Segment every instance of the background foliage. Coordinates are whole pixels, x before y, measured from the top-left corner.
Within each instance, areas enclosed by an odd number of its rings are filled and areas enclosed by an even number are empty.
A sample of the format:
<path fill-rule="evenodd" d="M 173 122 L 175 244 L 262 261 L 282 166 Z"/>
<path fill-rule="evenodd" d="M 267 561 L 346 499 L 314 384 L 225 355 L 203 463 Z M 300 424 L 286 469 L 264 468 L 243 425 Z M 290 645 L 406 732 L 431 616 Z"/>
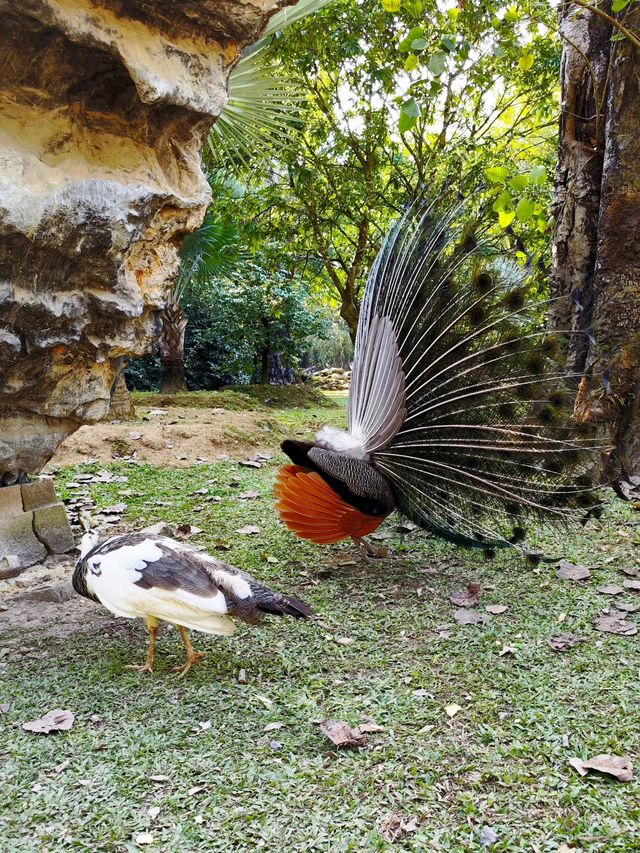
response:
<path fill-rule="evenodd" d="M 354 337 L 366 275 L 388 225 L 414 197 L 427 194 L 454 199 L 459 192 L 467 199 L 467 213 L 528 268 L 546 280 L 552 223 L 551 177 L 556 155 L 560 46 L 553 9 L 541 0 L 506 3 L 495 0 L 472 0 L 456 4 L 422 0 L 330 0 L 323 5 L 315 0 L 306 5 L 323 8 L 290 24 L 278 22 L 254 50 L 249 51 L 231 88 L 231 112 L 213 133 L 204 161 L 215 191 L 210 220 L 231 239 L 239 264 L 232 275 L 213 275 L 186 290 L 183 303 L 189 318 L 185 360 L 191 388 L 259 378 L 259 356 L 264 347 L 263 316 L 269 316 L 270 344 L 290 369 L 310 361 L 320 366 L 330 360 L 349 361 L 343 327 Z M 323 326 L 332 341 L 323 341 L 318 311 L 330 321 Z M 265 91 L 274 110 L 266 109 Z M 144 381 L 154 381 L 148 369 Z"/>

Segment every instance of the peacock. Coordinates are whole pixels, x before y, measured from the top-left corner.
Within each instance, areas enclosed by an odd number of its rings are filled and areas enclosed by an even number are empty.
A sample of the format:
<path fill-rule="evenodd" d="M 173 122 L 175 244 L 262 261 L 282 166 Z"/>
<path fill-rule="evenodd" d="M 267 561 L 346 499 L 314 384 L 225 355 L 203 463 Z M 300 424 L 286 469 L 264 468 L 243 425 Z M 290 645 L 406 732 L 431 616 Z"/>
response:
<path fill-rule="evenodd" d="M 312 441 L 285 440 L 280 447 L 292 462 L 279 469 L 275 489 L 278 510 L 285 525 L 299 536 L 317 543 L 332 543 L 352 537 L 367 554 L 375 552 L 362 537 L 373 532 L 394 509 L 432 533 L 460 545 L 481 548 L 489 555 L 502 546 L 525 547 L 527 519 L 557 523 L 600 513 L 588 472 L 588 456 L 598 449 L 589 426 L 572 420 L 572 390 L 578 377 L 566 375 L 562 365 L 568 337 L 561 331 L 546 331 L 544 306 L 529 273 L 494 249 L 487 239 L 477 239 L 462 223 L 462 207 L 456 204 L 441 216 L 435 203 L 412 205 L 390 229 L 369 274 L 359 320 L 348 405 L 348 432 L 325 426 Z"/>
<path fill-rule="evenodd" d="M 145 619 L 150 637 L 147 659 L 143 665 L 128 665 L 130 669 L 149 673 L 153 671 L 156 640 L 160 621 L 170 622 L 179 629 L 186 651 L 186 663 L 176 669 L 182 678 L 203 655 L 193 649 L 187 628 L 210 634 L 227 636 L 233 634 L 235 629 L 234 618 L 253 624 L 260 623 L 265 614 L 286 615 L 303 619 L 313 616 L 311 608 L 304 602 L 274 592 L 248 574 L 188 545 L 164 536 L 141 532 L 114 536 L 99 544 L 97 531 L 89 529 L 82 538 L 80 555 L 72 579 L 73 587 L 78 594 L 102 604 L 116 616 Z"/>

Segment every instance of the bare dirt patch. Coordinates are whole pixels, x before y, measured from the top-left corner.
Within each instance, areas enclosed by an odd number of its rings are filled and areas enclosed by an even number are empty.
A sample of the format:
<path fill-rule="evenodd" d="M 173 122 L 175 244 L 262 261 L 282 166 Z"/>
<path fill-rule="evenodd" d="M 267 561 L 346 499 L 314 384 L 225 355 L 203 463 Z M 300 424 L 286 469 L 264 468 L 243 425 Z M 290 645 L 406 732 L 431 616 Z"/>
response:
<path fill-rule="evenodd" d="M 130 458 L 160 466 L 185 467 L 199 461 L 215 462 L 222 453 L 237 459 L 251 450 L 272 448 L 279 438 L 278 424 L 265 411 L 242 412 L 219 409 L 203 409 L 180 407 L 157 409 L 139 407 L 136 420 L 102 423 L 82 427 L 61 444 L 47 469 L 90 462 L 107 462 L 120 458 Z"/>

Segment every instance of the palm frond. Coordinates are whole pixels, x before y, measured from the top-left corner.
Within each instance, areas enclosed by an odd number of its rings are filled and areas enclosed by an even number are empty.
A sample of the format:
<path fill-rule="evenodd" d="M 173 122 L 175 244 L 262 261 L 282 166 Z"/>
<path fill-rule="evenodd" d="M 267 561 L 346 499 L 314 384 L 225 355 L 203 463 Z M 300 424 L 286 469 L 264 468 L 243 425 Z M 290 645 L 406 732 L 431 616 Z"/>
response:
<path fill-rule="evenodd" d="M 271 57 L 273 45 L 277 42 L 276 33 L 322 8 L 329 0 L 301 0 L 294 6 L 282 10 L 272 17 L 262 38 L 247 49 L 229 77 L 229 100 L 210 133 L 208 144 L 214 163 L 227 163 L 233 166 L 242 166 L 259 158 L 267 158 L 277 151 L 287 150 L 290 146 L 290 130 L 301 122 L 304 94 L 290 78 L 283 76 L 281 70 Z"/>
<path fill-rule="evenodd" d="M 238 247 L 239 234 L 235 224 L 222 222 L 214 217 L 213 212 L 209 209 L 200 228 L 186 237 L 183 245 L 180 268 L 172 287 L 172 301 L 178 303 L 190 288 L 204 285 L 212 278 L 230 274 L 243 256 Z"/>

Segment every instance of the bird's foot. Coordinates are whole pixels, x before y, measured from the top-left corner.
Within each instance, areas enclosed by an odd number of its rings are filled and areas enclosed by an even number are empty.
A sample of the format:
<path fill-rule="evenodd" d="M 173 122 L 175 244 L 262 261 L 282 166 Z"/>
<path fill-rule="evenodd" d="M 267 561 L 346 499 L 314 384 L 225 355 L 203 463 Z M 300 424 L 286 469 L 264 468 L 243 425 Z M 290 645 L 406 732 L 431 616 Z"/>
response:
<path fill-rule="evenodd" d="M 148 661 L 141 665 L 135 665 L 133 664 L 129 665 L 125 665 L 124 669 L 127 669 L 142 673 L 148 672 L 149 673 L 153 673 L 153 668 L 150 662 Z"/>
<path fill-rule="evenodd" d="M 186 676 L 193 666 L 200 660 L 205 657 L 205 653 L 195 652 L 188 656 L 185 665 L 174 667 L 171 671 L 179 673 L 178 678 L 180 679 Z"/>
<path fill-rule="evenodd" d="M 387 547 L 383 546 L 378 547 L 374 546 L 365 539 L 360 537 L 352 537 L 359 550 L 361 557 L 370 562 L 387 557 L 389 554 L 389 550 Z"/>

